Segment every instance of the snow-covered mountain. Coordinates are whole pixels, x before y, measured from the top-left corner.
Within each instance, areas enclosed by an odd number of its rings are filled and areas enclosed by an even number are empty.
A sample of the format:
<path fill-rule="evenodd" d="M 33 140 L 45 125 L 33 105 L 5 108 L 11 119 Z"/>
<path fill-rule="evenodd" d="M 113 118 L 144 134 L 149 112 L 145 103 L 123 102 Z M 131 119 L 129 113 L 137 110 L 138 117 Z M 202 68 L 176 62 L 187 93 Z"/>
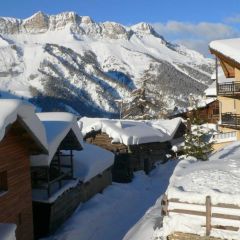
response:
<path fill-rule="evenodd" d="M 75 13 L 69 12 L 51 16 L 39 12 L 27 19 L 0 18 L 0 90 L 2 96 L 14 95 L 27 98 L 45 110 L 63 109 L 89 115 L 100 115 L 113 114 L 118 112 L 115 100 L 128 98 L 132 90 L 141 87 L 144 81 L 148 94 L 152 97 L 162 94 L 169 108 L 186 106 L 189 93 L 200 96 L 211 81 L 210 76 L 213 70 L 213 64 L 211 60 L 205 58 L 199 53 L 168 42 L 161 36 L 147 23 L 142 23 L 129 27 L 113 22 L 96 23 L 88 16 L 79 16 Z"/>

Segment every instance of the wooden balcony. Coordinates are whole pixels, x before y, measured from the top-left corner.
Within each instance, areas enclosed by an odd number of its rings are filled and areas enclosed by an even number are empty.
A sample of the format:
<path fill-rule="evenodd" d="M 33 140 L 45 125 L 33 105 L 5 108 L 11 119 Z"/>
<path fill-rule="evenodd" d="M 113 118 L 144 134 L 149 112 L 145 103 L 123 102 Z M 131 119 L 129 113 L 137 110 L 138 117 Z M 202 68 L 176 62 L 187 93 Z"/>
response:
<path fill-rule="evenodd" d="M 218 95 L 221 96 L 239 96 L 240 98 L 240 80 L 239 82 L 235 81 L 234 82 L 224 83 L 222 83 L 218 84 L 217 89 L 218 87 Z"/>
<path fill-rule="evenodd" d="M 233 128 L 240 129 L 240 115 L 238 114 L 226 113 L 222 113 L 221 116 L 221 124 L 223 125 L 227 125 Z"/>

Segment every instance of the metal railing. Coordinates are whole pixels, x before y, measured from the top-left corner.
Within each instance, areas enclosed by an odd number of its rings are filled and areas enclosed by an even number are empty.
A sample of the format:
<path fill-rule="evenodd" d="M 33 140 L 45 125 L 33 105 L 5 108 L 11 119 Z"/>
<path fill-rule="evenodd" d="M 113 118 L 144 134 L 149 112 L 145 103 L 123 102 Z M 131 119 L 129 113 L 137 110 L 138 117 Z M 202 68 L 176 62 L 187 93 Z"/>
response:
<path fill-rule="evenodd" d="M 217 85 L 218 91 L 218 95 L 229 95 L 227 96 L 232 95 L 240 94 L 240 82 L 234 81 L 235 82 L 224 83 L 220 83 Z"/>
<path fill-rule="evenodd" d="M 235 126 L 240 127 L 240 116 L 239 114 L 227 113 L 222 113 L 221 116 L 221 120 L 222 124 L 227 125 Z"/>
<path fill-rule="evenodd" d="M 214 141 L 217 143 L 227 142 L 232 141 L 236 141 L 237 139 L 237 132 L 235 131 L 230 131 L 232 132 L 227 132 L 221 133 L 214 135 Z"/>

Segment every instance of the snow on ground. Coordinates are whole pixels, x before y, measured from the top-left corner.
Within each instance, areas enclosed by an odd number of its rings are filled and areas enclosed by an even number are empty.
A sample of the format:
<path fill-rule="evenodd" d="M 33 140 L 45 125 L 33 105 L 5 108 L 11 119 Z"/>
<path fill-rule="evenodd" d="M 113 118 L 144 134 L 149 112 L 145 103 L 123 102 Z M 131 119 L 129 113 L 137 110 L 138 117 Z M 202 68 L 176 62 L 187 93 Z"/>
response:
<path fill-rule="evenodd" d="M 169 179 L 178 161 L 170 161 L 165 164 L 160 164 L 151 172 L 149 176 L 145 175 L 142 171 L 136 173 L 135 177 L 131 183 L 127 184 L 114 183 L 103 192 L 103 194 L 98 194 L 87 202 L 81 205 L 67 222 L 57 231 L 55 235 L 49 237 L 48 240 L 114 240 L 121 240 L 127 232 L 143 215 L 165 191 L 167 187 Z M 158 222 L 153 226 L 157 226 Z"/>
<path fill-rule="evenodd" d="M 197 161 L 196 159 L 190 158 L 181 161 L 177 166 L 170 180 L 170 183 L 166 192 L 169 199 L 176 198 L 183 202 L 201 204 L 205 204 L 206 196 L 211 196 L 211 201 L 213 205 L 220 203 L 231 204 L 240 206 L 240 192 L 239 188 L 240 182 L 240 164 L 239 160 L 240 150 L 240 142 L 239 141 L 227 146 L 213 154 L 210 157 L 209 161 Z M 163 225 L 163 235 L 166 236 L 175 231 L 181 231 L 201 235 L 205 235 L 205 229 L 200 226 L 205 224 L 205 220 L 203 217 L 183 215 L 182 214 L 170 213 L 170 215 L 164 218 Z M 240 232 L 235 232 L 223 230 L 211 229 L 211 236 L 213 236 L 225 239 L 240 239 Z M 198 206 L 189 204 L 169 203 L 169 209 L 179 208 L 183 209 L 204 211 L 205 206 Z M 214 218 L 212 220 L 212 225 L 218 225 L 240 227 L 240 222 L 231 220 Z M 240 210 L 234 209 L 216 208 L 212 207 L 212 212 L 239 216 Z"/>
<path fill-rule="evenodd" d="M 2 240 L 16 240 L 15 232 L 16 230 L 16 226 L 17 225 L 13 224 L 0 223 L 0 235 Z"/>
<path fill-rule="evenodd" d="M 162 231 L 162 221 L 163 219 L 161 215 L 161 208 L 162 210 L 161 203 L 162 197 L 161 197 L 156 201 L 155 205 L 150 208 L 145 214 L 128 232 L 124 237 L 123 240 L 155 240 L 160 239 Z"/>
<path fill-rule="evenodd" d="M 207 195 L 211 196 L 212 204 L 223 203 L 234 204 L 240 206 L 240 192 L 239 188 L 240 182 L 240 164 L 239 160 L 240 150 L 240 143 L 239 141 L 227 146 L 211 155 L 209 161 L 199 161 L 190 157 L 182 160 L 177 165 L 171 178 L 167 191 L 168 199 L 173 198 L 177 198 L 184 202 L 205 204 L 205 199 Z M 172 213 L 163 219 L 160 214 L 161 210 L 161 196 L 154 206 L 149 209 L 146 213 L 125 236 L 122 240 L 148 240 L 163 239 L 167 236 L 175 231 L 179 231 L 201 235 L 205 235 L 205 229 L 201 227 L 207 221 L 202 217 Z M 240 232 L 212 229 L 211 236 L 227 239 L 240 239 Z M 198 206 L 190 204 L 182 204 L 169 202 L 169 209 L 178 208 L 192 210 L 205 211 L 205 206 Z M 212 225 L 219 225 L 240 227 L 239 221 L 227 220 L 212 218 Z M 240 210 L 234 209 L 213 208 L 211 211 L 226 214 L 235 215 L 239 216 Z"/>

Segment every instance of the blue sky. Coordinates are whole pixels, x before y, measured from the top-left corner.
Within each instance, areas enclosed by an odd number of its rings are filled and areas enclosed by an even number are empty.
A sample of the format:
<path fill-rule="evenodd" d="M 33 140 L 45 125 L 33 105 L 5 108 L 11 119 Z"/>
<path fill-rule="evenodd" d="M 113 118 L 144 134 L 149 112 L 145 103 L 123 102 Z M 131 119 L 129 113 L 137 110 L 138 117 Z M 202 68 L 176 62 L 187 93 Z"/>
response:
<path fill-rule="evenodd" d="M 196 49 L 207 55 L 207 46 L 208 42 L 214 39 L 228 38 L 233 37 L 240 36 L 240 1 L 238 0 L 158 0 L 84 0 L 2 0 L 0 10 L 0 16 L 8 16 L 21 18 L 25 18 L 40 10 L 49 14 L 54 14 L 65 11 L 74 11 L 81 15 L 86 15 L 90 16 L 96 21 L 115 21 L 126 25 L 130 25 L 142 21 L 152 23 L 155 27 L 157 31 L 169 40 L 183 44 L 191 48 Z"/>

